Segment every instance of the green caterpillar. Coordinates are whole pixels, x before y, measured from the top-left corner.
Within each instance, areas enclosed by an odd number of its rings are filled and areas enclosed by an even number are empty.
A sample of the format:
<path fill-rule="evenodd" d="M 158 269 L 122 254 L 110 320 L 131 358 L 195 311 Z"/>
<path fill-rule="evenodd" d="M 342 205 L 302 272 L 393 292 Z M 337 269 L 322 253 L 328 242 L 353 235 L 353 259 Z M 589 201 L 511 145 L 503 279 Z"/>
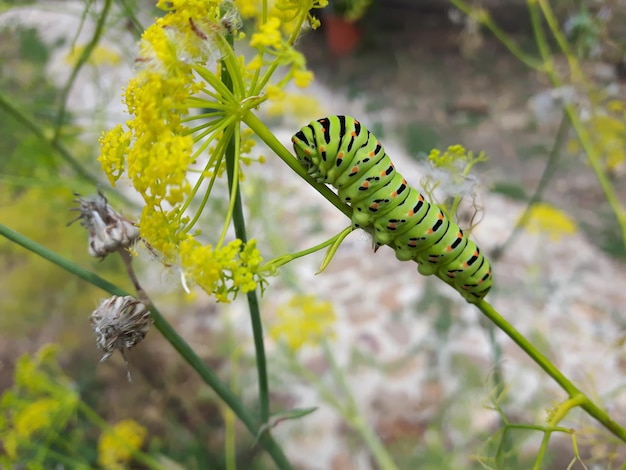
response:
<path fill-rule="evenodd" d="M 406 181 L 395 169 L 393 164 L 376 137 L 356 120 L 348 116 L 331 116 L 311 122 L 292 137 L 295 152 L 300 162 L 315 181 L 333 185 L 338 191 L 339 198 L 353 207 L 352 223 L 354 227 L 361 227 L 371 232 L 377 247 L 385 244 L 393 247 L 398 260 L 415 260 L 418 264 L 418 271 L 424 275 L 434 274 L 457 290 L 469 303 L 476 303 L 488 293 L 493 283 L 491 267 L 474 242 L 464 235 L 459 226 L 448 218 L 437 206 L 429 204 L 418 190 L 409 187 Z"/>

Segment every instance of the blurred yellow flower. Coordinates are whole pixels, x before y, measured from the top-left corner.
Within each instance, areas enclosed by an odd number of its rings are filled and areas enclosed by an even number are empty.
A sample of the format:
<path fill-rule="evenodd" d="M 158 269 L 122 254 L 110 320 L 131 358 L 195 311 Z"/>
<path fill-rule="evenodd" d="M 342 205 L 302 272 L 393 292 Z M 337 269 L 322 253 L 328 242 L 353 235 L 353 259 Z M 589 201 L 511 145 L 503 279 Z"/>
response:
<path fill-rule="evenodd" d="M 49 398 L 43 398 L 30 403 L 17 414 L 14 421 L 14 428 L 17 435 L 22 438 L 28 438 L 40 431 L 45 432 L 50 428 L 54 417 L 61 407 L 57 400 Z"/>
<path fill-rule="evenodd" d="M 299 295 L 293 297 L 288 303 L 278 308 L 277 315 L 277 321 L 269 330 L 269 335 L 276 341 L 284 341 L 291 351 L 297 351 L 307 344 L 314 345 L 319 344 L 323 339 L 335 338 L 333 327 L 337 318 L 331 302 L 318 300 L 313 295 Z"/>
<path fill-rule="evenodd" d="M 141 448 L 147 435 L 147 430 L 142 426 L 133 420 L 123 420 L 101 434 L 98 444 L 98 462 L 105 470 L 120 470 L 129 468 L 127 464 L 131 460 L 133 452 Z"/>
<path fill-rule="evenodd" d="M 121 57 L 118 52 L 98 44 L 92 51 L 86 63 L 96 66 L 101 65 L 117 65 L 121 63 Z M 85 49 L 85 46 L 79 46 L 73 48 L 71 52 L 66 57 L 66 61 L 71 64 L 76 64 L 83 53 Z"/>
<path fill-rule="evenodd" d="M 532 206 L 525 228 L 531 233 L 544 233 L 548 235 L 552 241 L 558 241 L 562 236 L 576 233 L 577 229 L 576 223 L 565 213 L 551 205 L 546 203 L 537 203 Z"/>
<path fill-rule="evenodd" d="M 307 88 L 313 79 L 313 72 L 306 70 L 294 70 L 294 82 L 296 86 L 300 88 Z"/>
<path fill-rule="evenodd" d="M 280 21 L 277 17 L 268 18 L 268 21 L 260 26 L 260 31 L 257 33 L 253 33 L 250 42 L 250 47 L 272 47 L 276 49 L 281 49 L 282 45 L 282 36 L 280 30 Z"/>

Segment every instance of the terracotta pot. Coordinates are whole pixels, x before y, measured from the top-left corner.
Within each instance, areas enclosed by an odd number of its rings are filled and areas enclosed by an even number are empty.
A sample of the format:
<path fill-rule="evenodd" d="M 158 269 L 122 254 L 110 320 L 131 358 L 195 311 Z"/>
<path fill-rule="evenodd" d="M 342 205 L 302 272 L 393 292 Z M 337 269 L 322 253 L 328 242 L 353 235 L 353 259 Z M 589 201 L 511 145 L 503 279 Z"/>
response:
<path fill-rule="evenodd" d="M 343 18 L 332 15 L 326 15 L 323 24 L 326 36 L 327 45 L 332 54 L 339 57 L 348 55 L 354 50 L 359 43 L 363 34 L 362 30 L 353 23 Z"/>

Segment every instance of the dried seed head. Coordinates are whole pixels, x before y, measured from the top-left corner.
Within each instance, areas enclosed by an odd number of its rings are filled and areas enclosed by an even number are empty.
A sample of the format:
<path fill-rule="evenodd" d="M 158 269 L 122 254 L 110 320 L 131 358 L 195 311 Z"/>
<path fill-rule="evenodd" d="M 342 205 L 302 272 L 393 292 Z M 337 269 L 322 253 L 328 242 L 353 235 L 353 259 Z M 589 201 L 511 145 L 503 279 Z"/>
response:
<path fill-rule="evenodd" d="M 148 308 L 145 304 L 130 296 L 114 296 L 103 300 L 97 308 L 91 313 L 91 321 L 97 338 L 97 347 L 105 352 L 101 362 L 109 358 L 116 350 L 120 351 L 128 367 L 124 350 L 131 348 L 143 340 L 149 329 L 152 322 Z M 130 382 L 130 372 L 128 376 Z"/>
<path fill-rule="evenodd" d="M 75 193 L 77 197 L 76 201 L 80 206 L 71 210 L 81 211 L 79 216 L 70 222 L 70 224 L 80 219 L 80 224 L 87 229 L 89 236 L 89 252 L 91 256 L 103 258 L 108 254 L 130 247 L 139 237 L 139 230 L 137 226 L 114 210 L 108 203 L 104 195 L 99 191 L 97 195 L 87 198 Z"/>

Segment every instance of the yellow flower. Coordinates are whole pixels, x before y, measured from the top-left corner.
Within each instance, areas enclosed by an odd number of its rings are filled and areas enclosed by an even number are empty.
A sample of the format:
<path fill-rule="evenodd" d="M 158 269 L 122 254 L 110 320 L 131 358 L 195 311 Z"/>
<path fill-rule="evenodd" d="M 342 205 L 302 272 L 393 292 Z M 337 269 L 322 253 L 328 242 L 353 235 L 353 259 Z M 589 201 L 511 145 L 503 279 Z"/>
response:
<path fill-rule="evenodd" d="M 281 23 L 279 18 L 275 17 L 270 17 L 266 23 L 260 26 L 260 32 L 257 33 L 253 33 L 250 42 L 250 46 L 255 48 L 262 47 L 272 47 L 276 49 L 281 49 L 282 45 L 282 36 L 280 30 Z"/>
<path fill-rule="evenodd" d="M 49 398 L 43 398 L 30 403 L 17 414 L 14 423 L 14 428 L 17 435 L 21 438 L 28 438 L 37 432 L 44 432 L 48 430 L 53 423 L 55 415 L 59 412 L 60 404 L 57 400 Z"/>
<path fill-rule="evenodd" d="M 531 233 L 544 233 L 548 235 L 553 242 L 559 240 L 563 235 L 574 234 L 577 230 L 577 225 L 568 215 L 551 205 L 544 203 L 537 203 L 532 206 L 525 228 Z"/>
<path fill-rule="evenodd" d="M 277 312 L 277 322 L 269 330 L 269 335 L 276 341 L 284 341 L 291 351 L 297 351 L 307 344 L 315 345 L 326 339 L 334 337 L 333 326 L 336 320 L 336 315 L 331 302 L 317 300 L 313 295 L 299 295 L 292 298 L 287 304 L 280 307 Z"/>
<path fill-rule="evenodd" d="M 267 108 L 267 112 L 268 116 L 292 115 L 300 120 L 312 119 L 324 113 L 317 100 L 309 95 L 297 93 L 291 93 L 283 92 L 283 99 L 271 101 Z"/>
<path fill-rule="evenodd" d="M 305 70 L 295 70 L 293 76 L 295 85 L 301 88 L 307 88 L 313 79 L 313 73 L 309 71 Z"/>
<path fill-rule="evenodd" d="M 92 51 L 86 63 L 97 66 L 100 65 L 118 65 L 121 61 L 121 57 L 118 52 L 100 45 L 97 45 Z M 85 48 L 85 46 L 74 47 L 66 59 L 66 61 L 71 64 L 77 63 Z"/>
<path fill-rule="evenodd" d="M 210 294 L 215 294 L 218 301 L 228 303 L 230 295 L 236 296 L 238 291 L 247 292 L 253 291 L 257 286 L 257 280 L 262 283 L 262 279 L 258 271 L 262 259 L 256 245 L 256 240 L 251 240 L 244 246 L 241 240 L 236 239 L 224 246 L 215 249 L 211 244 L 203 245 L 193 238 L 189 238 L 181 244 L 179 253 L 182 267 L 186 280 L 194 283 Z"/>
<path fill-rule="evenodd" d="M 123 420 L 101 434 L 98 444 L 98 462 L 104 469 L 111 470 L 120 470 L 128 468 L 128 463 L 131 459 L 134 452 L 142 447 L 148 431 L 142 426 L 133 420 Z"/>

